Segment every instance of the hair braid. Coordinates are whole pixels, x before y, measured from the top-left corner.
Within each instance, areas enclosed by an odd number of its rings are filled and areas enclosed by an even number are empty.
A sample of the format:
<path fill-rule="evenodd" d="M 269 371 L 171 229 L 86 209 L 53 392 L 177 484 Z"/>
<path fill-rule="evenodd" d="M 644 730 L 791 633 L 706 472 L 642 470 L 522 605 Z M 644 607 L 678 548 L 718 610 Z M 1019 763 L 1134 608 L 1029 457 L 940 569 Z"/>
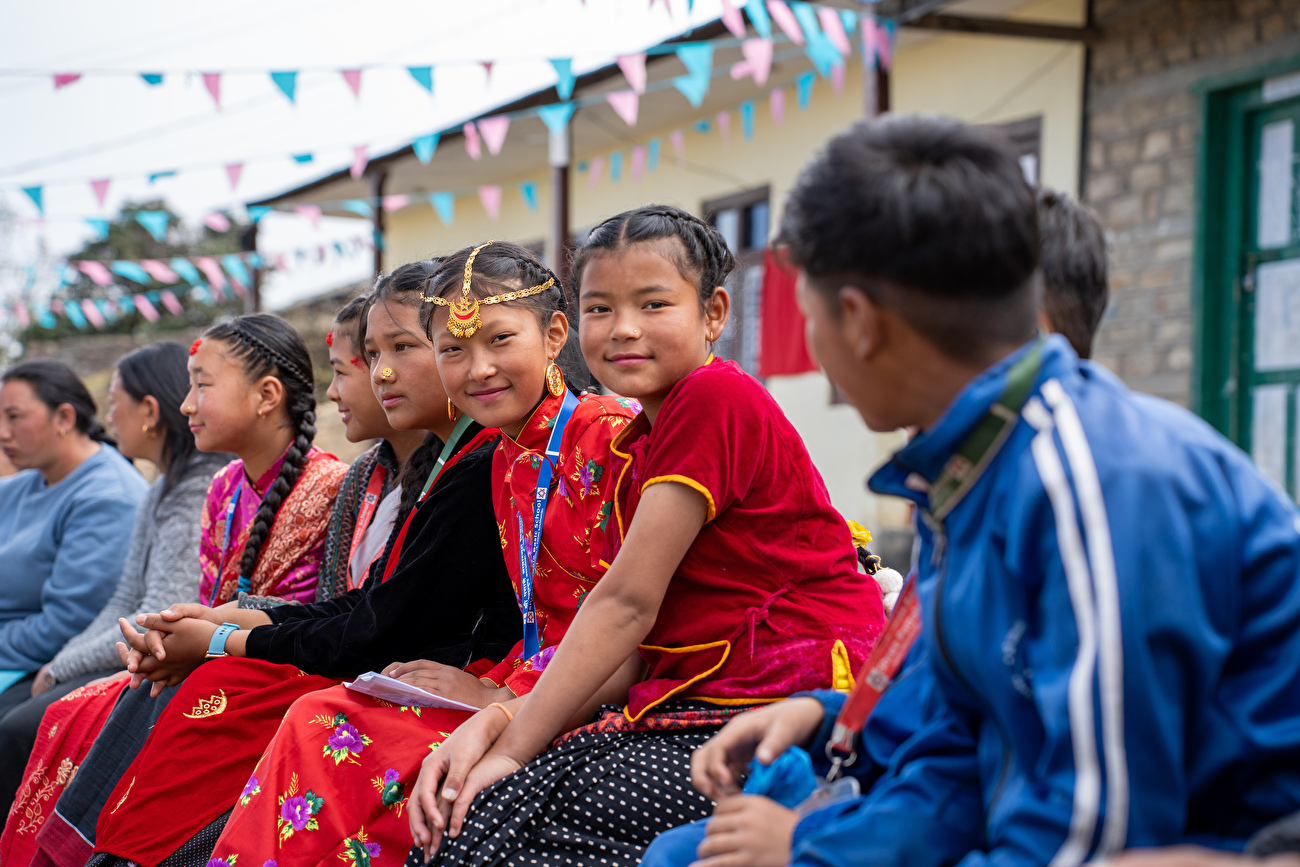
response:
<path fill-rule="evenodd" d="M 250 527 L 249 535 L 241 561 L 240 577 L 251 579 L 259 558 L 261 549 L 268 535 L 280 508 L 301 475 L 316 432 L 315 400 L 312 394 L 299 392 L 294 395 L 289 409 L 290 417 L 296 421 L 296 434 L 284 456 L 280 471 L 275 480 L 266 492 Z"/>

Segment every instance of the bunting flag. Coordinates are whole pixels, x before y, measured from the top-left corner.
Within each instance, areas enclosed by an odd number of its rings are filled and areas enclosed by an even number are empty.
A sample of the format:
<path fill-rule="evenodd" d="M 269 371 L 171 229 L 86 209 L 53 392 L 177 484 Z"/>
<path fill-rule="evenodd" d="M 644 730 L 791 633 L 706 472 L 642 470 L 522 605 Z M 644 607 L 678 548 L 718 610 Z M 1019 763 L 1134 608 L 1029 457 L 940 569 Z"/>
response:
<path fill-rule="evenodd" d="M 641 180 L 644 170 L 646 155 L 646 150 L 644 146 L 639 145 L 632 147 L 631 156 L 630 172 L 633 182 L 637 182 Z"/>
<path fill-rule="evenodd" d="M 408 72 L 417 83 L 428 92 L 432 95 L 433 89 L 432 66 L 413 66 L 406 68 Z"/>
<path fill-rule="evenodd" d="M 611 181 L 617 183 L 621 182 L 622 175 L 623 153 L 620 151 L 614 151 L 610 156 L 610 175 Z"/>
<path fill-rule="evenodd" d="M 243 163 L 234 163 L 224 166 L 230 183 L 231 191 L 235 190 L 242 175 Z"/>
<path fill-rule="evenodd" d="M 796 81 L 798 108 L 802 111 L 807 109 L 810 103 L 813 87 L 817 76 L 812 72 L 807 72 L 800 75 Z"/>
<path fill-rule="evenodd" d="M 20 327 L 27 328 L 30 324 L 30 316 L 25 304 L 21 299 L 16 299 L 14 303 L 14 311 L 19 321 Z"/>
<path fill-rule="evenodd" d="M 749 68 L 749 72 L 758 86 L 765 86 L 769 76 L 774 52 L 774 45 L 771 39 L 761 38 L 746 39 L 741 45 L 742 53 Z"/>
<path fill-rule="evenodd" d="M 174 293 L 169 290 L 163 290 L 160 294 L 160 298 L 166 308 L 174 315 L 183 315 L 184 309 L 177 298 Z"/>
<path fill-rule="evenodd" d="M 193 262 L 207 278 L 208 284 L 211 290 L 219 300 L 222 296 L 222 291 L 227 283 L 226 277 L 215 260 L 209 257 L 199 257 Z"/>
<path fill-rule="evenodd" d="M 521 183 L 519 188 L 522 197 L 527 208 L 530 212 L 536 212 L 539 206 L 537 192 L 537 184 L 531 181 L 526 181 Z"/>
<path fill-rule="evenodd" d="M 478 131 L 490 154 L 495 156 L 500 153 L 504 144 L 510 124 L 510 119 L 508 115 L 498 115 L 482 119 L 477 122 Z"/>
<path fill-rule="evenodd" d="M 109 265 L 111 272 L 141 284 L 149 284 L 150 276 L 139 263 L 132 261 L 118 260 Z"/>
<path fill-rule="evenodd" d="M 146 211 L 138 211 L 135 215 L 135 220 L 148 231 L 151 236 L 158 242 L 163 242 L 166 237 L 170 215 L 165 211 L 158 211 L 148 210 Z"/>
<path fill-rule="evenodd" d="M 148 183 L 152 186 L 157 180 L 165 178 L 177 176 L 177 170 L 165 170 L 163 171 L 155 172 L 148 174 Z"/>
<path fill-rule="evenodd" d="M 716 120 L 724 147 L 729 146 L 730 140 L 730 115 L 729 111 L 723 110 L 717 114 Z"/>
<path fill-rule="evenodd" d="M 554 59 L 550 61 L 557 75 L 556 89 L 560 100 L 569 100 L 572 94 L 576 80 L 572 70 L 572 61 L 568 58 Z"/>
<path fill-rule="evenodd" d="M 145 73 L 143 72 L 139 74 L 141 78 L 148 86 L 158 86 L 163 83 L 164 77 L 162 73 Z"/>
<path fill-rule="evenodd" d="M 891 70 L 895 32 L 895 23 L 891 20 L 887 20 L 882 24 L 878 24 L 877 53 L 880 67 L 886 71 Z"/>
<path fill-rule="evenodd" d="M 100 207 L 104 206 L 111 179 L 97 179 L 90 182 L 93 193 Z"/>
<path fill-rule="evenodd" d="M 392 213 L 400 210 L 406 207 L 410 202 L 410 197 L 402 194 L 384 196 L 381 203 L 383 210 L 387 213 Z"/>
<path fill-rule="evenodd" d="M 221 77 L 221 73 L 202 73 L 203 84 L 211 96 L 218 110 L 221 109 L 220 95 Z"/>
<path fill-rule="evenodd" d="M 412 147 L 415 155 L 421 164 L 428 164 L 434 156 L 441 134 L 436 132 L 416 138 L 413 142 Z"/>
<path fill-rule="evenodd" d="M 361 145 L 353 148 L 353 157 L 349 172 L 350 176 L 355 180 L 359 180 L 364 173 L 368 162 L 368 145 Z"/>
<path fill-rule="evenodd" d="M 740 108 L 743 138 L 747 141 L 752 141 L 754 137 L 754 125 L 755 105 L 752 100 L 747 100 L 741 103 Z"/>
<path fill-rule="evenodd" d="M 502 188 L 498 185 L 483 185 L 478 187 L 478 196 L 490 220 L 496 221 L 499 217 L 502 198 Z"/>
<path fill-rule="evenodd" d="M 91 260 L 76 261 L 74 265 L 97 285 L 102 286 L 107 286 L 112 284 L 112 276 L 109 270 L 102 262 Z"/>
<path fill-rule="evenodd" d="M 854 14 L 849 10 L 839 10 L 819 5 L 816 12 L 822 31 L 830 42 L 843 57 L 852 54 L 852 47 L 845 26 L 845 21 L 840 12 L 847 12 Z"/>
<path fill-rule="evenodd" d="M 228 254 L 222 257 L 221 263 L 225 272 L 229 276 L 230 281 L 236 292 L 241 297 L 246 297 L 248 288 L 252 285 L 252 277 L 241 257 L 236 254 Z"/>
<path fill-rule="evenodd" d="M 589 189 L 594 189 L 597 185 L 604 171 L 604 157 L 598 156 L 591 161 L 589 170 L 588 183 Z"/>
<path fill-rule="evenodd" d="M 249 218 L 252 223 L 258 223 L 260 219 L 273 210 L 270 206 L 249 205 L 246 208 Z"/>
<path fill-rule="evenodd" d="M 54 73 L 53 78 L 54 90 L 57 91 L 80 80 L 83 75 L 80 73 Z"/>
<path fill-rule="evenodd" d="M 292 159 L 299 164 L 304 164 L 313 162 L 315 156 L 309 152 L 304 154 L 292 155 Z"/>
<path fill-rule="evenodd" d="M 672 80 L 677 90 L 684 95 L 695 109 L 700 107 L 709 88 L 709 83 L 707 79 L 702 80 L 692 76 L 678 76 Z"/>
<path fill-rule="evenodd" d="M 44 215 L 43 198 L 43 186 L 22 187 L 22 190 L 32 201 L 41 215 Z"/>
<path fill-rule="evenodd" d="M 846 71 L 845 63 L 840 63 L 833 66 L 831 72 L 831 81 L 833 93 L 837 96 L 842 95 L 845 83 Z"/>
<path fill-rule="evenodd" d="M 372 207 L 369 202 L 363 199 L 352 199 L 341 202 L 340 207 L 345 210 L 355 213 L 361 217 L 368 218 L 372 217 L 374 212 Z"/>
<path fill-rule="evenodd" d="M 539 107 L 537 111 L 539 117 L 546 125 L 552 134 L 558 135 L 564 132 L 574 111 L 574 106 L 570 101 L 557 104 Z"/>
<path fill-rule="evenodd" d="M 657 137 L 650 140 L 647 145 L 647 171 L 654 174 L 658 169 L 661 151 L 661 140 Z"/>
<path fill-rule="evenodd" d="M 462 128 L 465 141 L 466 150 L 471 159 L 480 161 L 482 154 L 481 142 L 478 130 L 473 121 L 465 122 Z"/>
<path fill-rule="evenodd" d="M 629 85 L 636 94 L 641 95 L 645 93 L 647 81 L 646 64 L 647 55 L 643 52 L 625 55 L 617 57 L 617 64 L 627 80 Z"/>
<path fill-rule="evenodd" d="M 435 192 L 430 195 L 430 202 L 442 223 L 446 226 L 451 226 L 454 221 L 454 195 L 449 192 Z"/>
<path fill-rule="evenodd" d="M 180 278 L 173 270 L 163 263 L 157 260 L 143 260 L 139 263 L 146 273 L 160 283 L 169 284 L 180 282 Z"/>
<path fill-rule="evenodd" d="M 623 90 L 609 93 L 605 96 L 608 102 L 614 110 L 625 122 L 629 126 L 635 126 L 638 118 L 639 102 L 639 95 L 633 90 Z"/>
<path fill-rule="evenodd" d="M 202 219 L 205 226 L 215 232 L 224 233 L 229 231 L 231 225 L 226 215 L 218 211 L 215 211 L 208 214 Z"/>
<path fill-rule="evenodd" d="M 362 72 L 359 68 L 352 70 L 342 70 L 341 74 L 344 80 L 353 93 L 356 99 L 360 100 L 361 78 Z"/>
<path fill-rule="evenodd" d="M 805 45 L 805 36 L 794 14 L 784 0 L 766 0 L 767 10 L 772 18 L 791 41 L 798 45 Z"/>
<path fill-rule="evenodd" d="M 482 61 L 481 64 L 485 72 L 485 86 L 490 87 L 493 67 L 494 63 L 493 61 Z"/>
<path fill-rule="evenodd" d="M 295 213 L 308 218 L 311 222 L 314 228 L 318 228 L 322 213 L 322 209 L 318 206 L 314 205 L 299 205 L 294 208 Z"/>
<path fill-rule="evenodd" d="M 170 260 L 169 264 L 171 269 L 185 281 L 193 285 L 203 283 L 203 279 L 199 272 L 195 267 L 188 259 L 177 257 Z"/>
<path fill-rule="evenodd" d="M 776 88 L 770 93 L 769 104 L 774 125 L 779 127 L 783 125 L 784 121 L 785 99 L 785 93 L 784 88 Z"/>
<path fill-rule="evenodd" d="M 675 52 L 686 68 L 689 76 L 699 79 L 710 79 L 712 72 L 714 46 L 710 43 L 696 43 L 680 46 Z"/>
<path fill-rule="evenodd" d="M 87 218 L 84 221 L 96 232 L 96 240 L 101 241 L 106 240 L 109 230 L 109 221 L 105 219 Z"/>
<path fill-rule="evenodd" d="M 864 68 L 873 69 L 877 67 L 878 60 L 877 47 L 877 33 L 876 20 L 874 14 L 867 14 L 862 19 L 861 38 Z"/>
<path fill-rule="evenodd" d="M 81 310 L 86 319 L 99 330 L 105 329 L 107 323 L 97 305 L 90 299 L 82 299 L 80 303 Z"/>
<path fill-rule="evenodd" d="M 678 163 L 679 167 L 685 168 L 685 139 L 682 130 L 674 130 L 670 135 L 670 142 L 674 150 Z"/>
<path fill-rule="evenodd" d="M 746 34 L 746 29 L 743 17 L 739 9 L 736 8 L 730 0 L 722 0 L 722 13 L 721 17 L 724 24 L 731 33 L 737 38 L 744 38 Z"/>
<path fill-rule="evenodd" d="M 269 74 L 273 82 L 284 94 L 292 104 L 296 104 L 295 96 L 297 71 L 272 71 Z"/>
<path fill-rule="evenodd" d="M 148 321 L 152 323 L 159 321 L 160 315 L 152 304 L 144 294 L 135 294 L 133 300 L 136 308 L 144 317 Z"/>

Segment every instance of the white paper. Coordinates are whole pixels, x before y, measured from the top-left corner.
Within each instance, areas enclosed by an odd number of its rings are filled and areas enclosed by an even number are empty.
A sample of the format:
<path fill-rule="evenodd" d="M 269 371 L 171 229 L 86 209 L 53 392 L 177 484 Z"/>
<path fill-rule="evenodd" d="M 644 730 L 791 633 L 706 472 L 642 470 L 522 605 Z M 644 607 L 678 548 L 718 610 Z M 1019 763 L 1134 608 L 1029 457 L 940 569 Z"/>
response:
<path fill-rule="evenodd" d="M 1286 459 L 1286 429 L 1288 386 L 1281 384 L 1255 386 L 1252 393 L 1251 454 L 1261 472 L 1280 487 L 1285 487 Z"/>
<path fill-rule="evenodd" d="M 1292 166 L 1294 149 L 1294 124 L 1291 118 L 1266 124 L 1262 129 L 1258 167 L 1257 246 L 1262 249 L 1281 247 L 1289 243 L 1291 238 L 1291 219 L 1293 188 Z"/>
<path fill-rule="evenodd" d="M 1300 260 L 1285 260 L 1259 265 L 1255 274 L 1254 349 L 1254 367 L 1257 372 L 1300 369 Z"/>
<path fill-rule="evenodd" d="M 402 706 L 411 706 L 453 709 L 474 712 L 480 710 L 478 707 L 449 699 L 430 693 L 420 688 L 372 671 L 361 675 L 351 682 L 345 682 L 345 687 L 376 698 Z"/>

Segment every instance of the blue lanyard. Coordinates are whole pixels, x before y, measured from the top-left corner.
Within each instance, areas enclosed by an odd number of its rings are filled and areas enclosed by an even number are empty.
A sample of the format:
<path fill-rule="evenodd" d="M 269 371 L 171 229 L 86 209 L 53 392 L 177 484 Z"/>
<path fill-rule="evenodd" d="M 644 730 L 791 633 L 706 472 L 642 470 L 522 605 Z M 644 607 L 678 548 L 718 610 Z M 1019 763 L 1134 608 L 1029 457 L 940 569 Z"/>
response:
<path fill-rule="evenodd" d="M 208 603 L 209 607 L 214 607 L 222 584 L 222 577 L 226 563 L 234 516 L 244 486 L 242 478 L 226 509 L 224 532 L 220 558 L 212 592 Z M 249 581 L 241 575 L 239 581 L 239 589 L 245 592 L 249 589 Z"/>
<path fill-rule="evenodd" d="M 534 499 L 532 545 L 524 534 L 523 516 L 517 511 L 520 563 L 521 607 L 523 614 L 524 646 L 524 659 L 530 658 L 540 652 L 540 640 L 534 601 L 533 576 L 541 543 L 544 516 L 548 503 L 553 466 L 557 465 L 563 432 L 573 411 L 578 405 L 578 399 L 569 391 L 553 425 L 546 449 L 545 458 L 540 469 Z"/>

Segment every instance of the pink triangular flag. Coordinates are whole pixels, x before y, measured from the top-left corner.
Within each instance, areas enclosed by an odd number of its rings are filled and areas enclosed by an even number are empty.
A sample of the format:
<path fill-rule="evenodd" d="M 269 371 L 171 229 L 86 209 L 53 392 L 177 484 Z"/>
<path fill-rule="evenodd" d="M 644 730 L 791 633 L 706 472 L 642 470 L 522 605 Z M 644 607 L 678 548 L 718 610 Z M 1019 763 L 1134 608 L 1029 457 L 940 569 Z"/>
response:
<path fill-rule="evenodd" d="M 361 145 L 353 148 L 353 159 L 349 171 L 350 175 L 354 180 L 362 177 L 368 162 L 368 145 Z"/>
<path fill-rule="evenodd" d="M 294 208 L 294 213 L 307 217 L 311 222 L 314 228 L 319 228 L 319 224 L 322 214 L 322 210 L 319 206 L 313 205 L 299 205 Z"/>
<path fill-rule="evenodd" d="M 157 260 L 151 260 L 147 259 L 140 262 L 141 267 L 151 276 L 160 283 L 169 284 L 179 282 L 180 278 L 169 266 Z"/>
<path fill-rule="evenodd" d="M 501 152 L 510 124 L 509 116 L 500 115 L 482 119 L 478 123 L 478 130 L 490 154 L 497 155 Z"/>
<path fill-rule="evenodd" d="M 635 126 L 638 118 L 639 100 L 638 94 L 632 90 L 624 90 L 607 93 L 606 99 L 618 115 L 630 126 Z"/>
<path fill-rule="evenodd" d="M 502 199 L 502 187 L 498 185 L 483 185 L 478 187 L 478 196 L 490 220 L 498 220 Z"/>
<path fill-rule="evenodd" d="M 749 61 L 745 60 L 741 60 L 732 65 L 730 71 L 730 76 L 733 81 L 738 81 L 744 78 L 751 77 L 754 73 L 753 67 Z"/>
<path fill-rule="evenodd" d="M 97 305 L 90 299 L 83 299 L 80 304 L 82 310 L 86 319 L 90 321 L 96 328 L 101 330 L 107 325 Z"/>
<path fill-rule="evenodd" d="M 472 121 L 464 123 L 463 131 L 467 153 L 472 159 L 477 160 L 481 159 L 482 151 L 481 146 L 481 142 L 478 130 L 474 123 Z"/>
<path fill-rule="evenodd" d="M 683 132 L 679 129 L 672 132 L 669 137 L 677 159 L 680 168 L 685 166 L 685 142 Z"/>
<path fill-rule="evenodd" d="M 194 260 L 194 264 L 201 270 L 208 279 L 210 288 L 219 297 L 227 282 L 224 273 L 216 261 L 209 257 L 200 257 Z"/>
<path fill-rule="evenodd" d="M 216 232 L 223 233 L 229 231 L 230 227 L 230 223 L 226 215 L 218 211 L 215 211 L 210 213 L 203 218 L 204 225 Z M 235 183 L 232 182 L 232 189 Z"/>
<path fill-rule="evenodd" d="M 724 110 L 717 114 L 716 119 L 718 127 L 724 146 L 729 145 L 730 137 L 730 116 L 729 112 Z"/>
<path fill-rule="evenodd" d="M 771 18 L 776 21 L 783 32 L 796 44 L 801 45 L 805 44 L 805 38 L 801 28 L 794 14 L 784 0 L 767 0 L 766 4 Z"/>
<path fill-rule="evenodd" d="M 112 284 L 113 280 L 112 275 L 108 268 L 101 262 L 93 260 L 84 260 L 76 262 L 76 266 L 97 285 L 102 286 L 107 286 Z"/>
<path fill-rule="evenodd" d="M 755 38 L 745 40 L 741 46 L 743 55 L 750 66 L 755 83 L 760 87 L 765 85 L 769 75 L 773 56 L 773 43 L 771 39 Z"/>
<path fill-rule="evenodd" d="M 236 188 L 242 175 L 243 163 L 226 164 L 226 171 L 232 190 Z"/>
<path fill-rule="evenodd" d="M 603 174 L 605 161 L 603 156 L 598 156 L 592 159 L 589 170 L 588 179 L 588 185 L 589 189 L 594 189 L 598 184 Z"/>
<path fill-rule="evenodd" d="M 861 34 L 864 66 L 869 69 L 875 68 L 877 61 L 877 45 L 878 33 L 875 21 L 874 15 L 865 15 L 862 19 L 862 36 Z"/>
<path fill-rule="evenodd" d="M 485 71 L 485 85 L 490 86 L 494 62 L 492 61 L 482 61 L 481 64 Z"/>
<path fill-rule="evenodd" d="M 221 109 L 220 93 L 221 77 L 221 73 L 203 73 L 202 76 L 205 87 L 212 97 L 217 108 Z"/>
<path fill-rule="evenodd" d="M 104 206 L 111 179 L 100 179 L 90 181 L 92 190 L 101 208 Z"/>
<path fill-rule="evenodd" d="M 382 198 L 382 206 L 385 212 L 394 212 L 400 210 L 408 205 L 410 201 L 410 197 L 406 195 L 389 195 Z"/>
<path fill-rule="evenodd" d="M 618 56 L 617 62 L 620 69 L 623 73 L 633 91 L 638 94 L 644 94 L 647 80 L 646 67 L 646 53 L 640 53 Z"/>
<path fill-rule="evenodd" d="M 817 9 L 818 18 L 824 33 L 829 40 L 840 53 L 846 56 L 852 53 L 851 45 L 838 9 L 822 6 Z"/>
<path fill-rule="evenodd" d="M 184 309 L 176 297 L 174 293 L 169 290 L 163 290 L 160 294 L 160 299 L 168 310 L 175 315 L 180 315 L 184 313 Z"/>
<path fill-rule="evenodd" d="M 770 95 L 770 109 L 774 124 L 777 126 L 782 126 L 784 121 L 785 94 L 784 88 L 775 88 Z"/>
<path fill-rule="evenodd" d="M 844 63 L 840 63 L 833 66 L 831 72 L 831 81 L 833 92 L 837 96 L 842 94 L 844 88 L 846 71 Z"/>
<path fill-rule="evenodd" d="M 276 254 L 274 260 L 275 270 L 286 273 L 290 270 L 287 263 L 286 257 L 282 254 Z"/>
<path fill-rule="evenodd" d="M 54 89 L 56 91 L 77 81 L 82 77 L 82 73 L 55 73 L 53 76 Z"/>
<path fill-rule="evenodd" d="M 341 74 L 347 84 L 352 91 L 355 98 L 359 99 L 360 95 L 361 79 L 362 71 L 358 69 L 356 70 L 341 70 Z"/>
<path fill-rule="evenodd" d="M 746 34 L 746 29 L 743 17 L 740 10 L 734 7 L 731 0 L 722 0 L 722 20 L 729 31 L 737 38 L 743 38 Z"/>
<path fill-rule="evenodd" d="M 638 145 L 632 148 L 631 155 L 631 176 L 633 181 L 639 181 L 642 176 L 646 159 L 646 150 L 644 146 Z"/>
<path fill-rule="evenodd" d="M 161 318 L 156 309 L 144 294 L 135 294 L 132 299 L 136 308 L 140 311 L 147 321 L 152 322 L 156 322 Z"/>
<path fill-rule="evenodd" d="M 880 68 L 888 71 L 892 65 L 892 47 L 890 39 L 890 30 L 877 25 L 876 40 L 877 53 Z"/>

